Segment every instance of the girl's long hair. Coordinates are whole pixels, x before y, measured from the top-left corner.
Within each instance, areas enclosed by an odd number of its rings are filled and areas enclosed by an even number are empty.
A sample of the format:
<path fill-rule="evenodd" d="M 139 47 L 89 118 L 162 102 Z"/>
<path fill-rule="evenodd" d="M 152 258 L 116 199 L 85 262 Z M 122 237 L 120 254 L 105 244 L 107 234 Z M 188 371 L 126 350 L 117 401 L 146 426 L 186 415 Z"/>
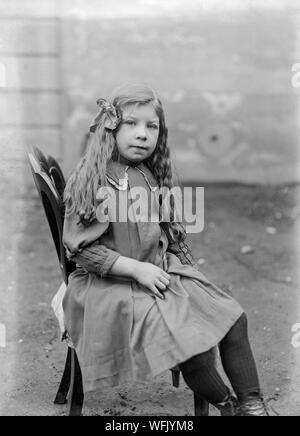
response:
<path fill-rule="evenodd" d="M 105 113 L 98 121 L 96 131 L 90 135 L 85 153 L 70 177 L 66 185 L 64 196 L 66 215 L 78 214 L 83 223 L 88 224 L 91 222 L 94 216 L 96 200 L 96 195 L 100 185 L 105 187 L 106 183 L 106 171 L 107 163 L 112 159 L 117 160 L 119 155 L 117 148 L 115 137 L 117 130 L 111 131 L 106 129 L 103 124 Z M 153 90 L 148 85 L 125 85 L 115 90 L 110 100 L 117 110 L 122 119 L 123 109 L 129 105 L 137 105 L 152 104 L 155 111 L 159 119 L 159 132 L 157 144 L 155 149 L 151 156 L 142 162 L 150 169 L 160 188 L 164 186 L 171 189 L 173 185 L 173 174 L 169 148 L 167 144 L 168 131 L 166 125 L 164 113 L 161 101 Z"/>

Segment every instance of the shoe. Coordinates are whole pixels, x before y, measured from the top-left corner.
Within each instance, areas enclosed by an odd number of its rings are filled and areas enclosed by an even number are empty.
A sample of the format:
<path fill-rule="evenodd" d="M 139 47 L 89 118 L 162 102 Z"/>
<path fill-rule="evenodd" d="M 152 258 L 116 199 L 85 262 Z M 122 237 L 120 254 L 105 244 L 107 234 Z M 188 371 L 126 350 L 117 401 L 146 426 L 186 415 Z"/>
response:
<path fill-rule="evenodd" d="M 251 394 L 247 395 L 243 398 L 239 400 L 238 405 L 236 411 L 236 416 L 270 416 L 270 415 L 264 402 L 262 397 L 258 394 Z"/>
<path fill-rule="evenodd" d="M 213 404 L 213 406 L 217 408 L 220 412 L 220 415 L 223 416 L 235 416 L 236 414 L 237 400 L 234 396 L 230 395 L 228 395 L 224 401 L 220 403 L 216 404 Z"/>

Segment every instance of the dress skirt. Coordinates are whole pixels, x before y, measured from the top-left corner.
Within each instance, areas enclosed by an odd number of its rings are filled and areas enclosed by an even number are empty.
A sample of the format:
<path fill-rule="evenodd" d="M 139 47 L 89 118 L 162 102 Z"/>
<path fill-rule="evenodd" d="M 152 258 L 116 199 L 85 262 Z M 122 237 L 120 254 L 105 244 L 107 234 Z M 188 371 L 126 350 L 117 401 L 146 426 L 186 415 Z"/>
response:
<path fill-rule="evenodd" d="M 201 272 L 189 265 L 182 265 L 175 255 L 167 252 L 164 261 L 164 270 L 170 274 L 171 278 L 163 300 L 153 296 L 140 284 L 130 279 L 115 277 L 102 277 L 79 268 L 71 274 L 66 294 L 63 301 L 64 306 L 66 327 L 74 344 L 81 366 L 85 391 L 94 390 L 98 388 L 115 386 L 121 383 L 136 381 L 145 381 L 187 360 L 216 346 L 228 332 L 244 311 L 237 302 L 205 277 Z"/>

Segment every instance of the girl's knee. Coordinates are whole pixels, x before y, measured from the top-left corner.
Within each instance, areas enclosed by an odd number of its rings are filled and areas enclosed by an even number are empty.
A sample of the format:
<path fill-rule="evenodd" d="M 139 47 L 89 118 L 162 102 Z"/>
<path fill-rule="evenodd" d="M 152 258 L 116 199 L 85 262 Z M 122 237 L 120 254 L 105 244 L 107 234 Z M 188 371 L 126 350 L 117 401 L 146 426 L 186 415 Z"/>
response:
<path fill-rule="evenodd" d="M 180 369 L 184 375 L 184 373 L 189 373 L 201 370 L 215 364 L 215 349 L 213 348 L 204 353 L 199 354 L 184 362 L 179 365 Z"/>
<path fill-rule="evenodd" d="M 248 322 L 248 318 L 246 313 L 244 311 L 243 313 L 239 319 L 238 321 L 245 325 L 247 328 Z"/>
<path fill-rule="evenodd" d="M 244 312 L 229 331 L 220 344 L 221 346 L 225 344 L 226 343 L 237 344 L 241 341 L 246 340 L 244 339 L 248 337 L 248 322 L 246 313 Z"/>
<path fill-rule="evenodd" d="M 247 315 L 244 311 L 243 313 L 238 320 L 234 326 L 235 327 L 239 330 L 239 332 L 243 334 L 246 333 L 247 335 L 248 327 L 248 320 Z"/>

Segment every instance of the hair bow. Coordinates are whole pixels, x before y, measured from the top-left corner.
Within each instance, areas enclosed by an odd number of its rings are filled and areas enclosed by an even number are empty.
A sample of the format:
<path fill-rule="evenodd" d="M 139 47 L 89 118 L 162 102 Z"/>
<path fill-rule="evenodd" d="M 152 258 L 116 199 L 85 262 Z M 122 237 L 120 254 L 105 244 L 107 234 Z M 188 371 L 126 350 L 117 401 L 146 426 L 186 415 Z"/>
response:
<path fill-rule="evenodd" d="M 104 113 L 103 123 L 105 128 L 112 131 L 116 129 L 119 124 L 120 120 L 120 118 L 118 112 L 115 106 L 107 101 L 107 100 L 101 98 L 97 100 L 97 104 L 100 108 L 100 109 L 94 120 L 93 124 L 90 127 L 90 132 L 95 133 L 96 129 L 100 122 L 100 120 Z"/>

